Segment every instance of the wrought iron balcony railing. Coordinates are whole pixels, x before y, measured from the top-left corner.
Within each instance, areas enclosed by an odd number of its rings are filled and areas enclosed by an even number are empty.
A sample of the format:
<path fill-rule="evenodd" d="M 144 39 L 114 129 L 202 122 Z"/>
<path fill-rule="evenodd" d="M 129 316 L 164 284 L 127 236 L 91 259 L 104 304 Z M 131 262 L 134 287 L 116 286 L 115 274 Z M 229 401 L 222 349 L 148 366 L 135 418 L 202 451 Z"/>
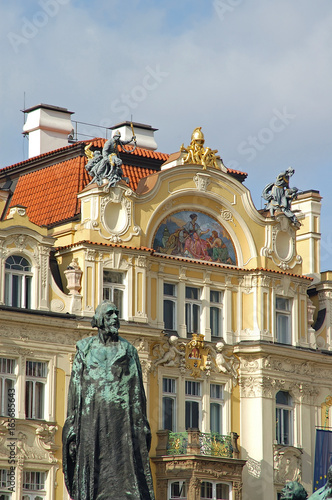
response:
<path fill-rule="evenodd" d="M 157 450 L 157 455 L 184 455 L 193 454 L 229 458 L 239 458 L 239 451 L 237 447 L 237 442 L 238 436 L 235 432 L 228 435 L 223 435 L 216 433 L 203 433 L 196 429 L 191 429 L 185 432 L 158 431 L 158 436 L 159 440 Z"/>

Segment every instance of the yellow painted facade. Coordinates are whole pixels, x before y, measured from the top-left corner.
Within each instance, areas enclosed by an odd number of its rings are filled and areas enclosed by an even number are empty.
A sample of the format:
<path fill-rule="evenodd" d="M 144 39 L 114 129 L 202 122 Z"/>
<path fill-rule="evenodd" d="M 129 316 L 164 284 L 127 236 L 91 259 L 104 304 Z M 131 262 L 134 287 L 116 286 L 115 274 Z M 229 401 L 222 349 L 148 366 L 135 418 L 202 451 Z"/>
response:
<path fill-rule="evenodd" d="M 90 321 L 96 306 L 105 298 L 119 302 L 121 311 L 121 334 L 136 346 L 141 360 L 152 435 L 151 459 L 157 500 L 168 500 L 179 484 L 186 484 L 187 500 L 199 500 L 202 483 L 224 484 L 231 500 L 276 498 L 286 480 L 299 478 L 309 491 L 312 484 L 315 427 L 323 424 L 326 413 L 325 399 L 332 393 L 331 335 L 332 313 L 332 273 L 320 274 L 319 193 L 303 192 L 294 204 L 301 226 L 297 227 L 281 212 L 272 217 L 254 208 L 249 189 L 219 161 L 218 168 L 185 162 L 181 156 L 163 165 L 159 171 L 141 179 L 135 192 L 122 182 L 113 188 L 91 184 L 77 194 L 81 204 L 80 219 L 46 228 L 31 223 L 22 207 L 0 222 L 0 256 L 1 358 L 15 360 L 16 371 L 9 375 L 17 386 L 17 426 L 25 440 L 18 452 L 17 473 L 18 487 L 11 500 L 21 500 L 23 489 L 22 475 L 26 470 L 45 472 L 45 499 L 51 500 L 67 499 L 61 468 L 61 432 L 65 418 L 67 394 L 75 344 L 81 337 L 94 334 Z M 31 267 L 31 307 L 8 306 L 8 287 L 15 272 L 8 268 L 10 256 L 23 256 Z M 42 379 L 46 403 L 42 414 L 25 416 L 26 361 L 44 363 L 48 374 Z M 183 433 L 197 428 L 200 436 L 190 431 L 188 441 L 191 453 L 182 453 L 181 460 L 167 453 L 175 439 L 166 432 Z M 211 454 L 216 434 L 233 440 L 231 452 Z M 286 411 L 290 430 L 288 435 L 277 426 L 278 408 Z M 197 452 L 200 443 L 210 439 L 210 453 Z M 0 468 L 6 469 L 6 455 L 2 446 L 0 450 Z M 191 345 L 194 334 L 202 334 L 203 344 Z M 196 216 L 198 227 L 190 233 L 188 228 Z M 2 435 L 6 436 L 6 416 L 3 411 Z M 292 468 L 285 473 L 286 457 L 291 459 Z M 278 395 L 288 399 L 289 404 L 280 405 Z M 6 204 L 0 196 L 0 211 Z"/>

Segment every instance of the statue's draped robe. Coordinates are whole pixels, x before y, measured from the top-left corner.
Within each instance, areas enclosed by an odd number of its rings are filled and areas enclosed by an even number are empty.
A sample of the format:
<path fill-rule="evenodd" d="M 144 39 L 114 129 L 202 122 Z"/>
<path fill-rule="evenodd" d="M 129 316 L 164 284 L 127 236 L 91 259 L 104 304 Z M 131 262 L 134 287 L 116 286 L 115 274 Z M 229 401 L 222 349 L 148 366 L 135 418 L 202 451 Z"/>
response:
<path fill-rule="evenodd" d="M 73 500 L 154 500 L 152 481 L 148 454 L 151 441 L 151 434 L 146 415 L 146 402 L 139 359 L 136 349 L 128 342 L 120 337 L 118 341 L 105 344 L 98 336 L 84 339 L 77 343 L 77 350 L 73 365 L 68 398 L 68 414 L 63 431 L 63 467 L 67 489 Z M 69 450 L 71 441 L 76 443 L 76 459 L 70 456 Z"/>

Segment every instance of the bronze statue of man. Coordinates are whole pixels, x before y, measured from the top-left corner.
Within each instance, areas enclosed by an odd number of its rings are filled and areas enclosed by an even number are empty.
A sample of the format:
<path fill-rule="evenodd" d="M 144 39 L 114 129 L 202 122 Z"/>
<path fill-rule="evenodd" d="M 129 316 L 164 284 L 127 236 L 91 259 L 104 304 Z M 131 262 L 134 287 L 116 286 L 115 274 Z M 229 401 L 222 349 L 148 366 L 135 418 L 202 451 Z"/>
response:
<path fill-rule="evenodd" d="M 283 488 L 282 493 L 281 500 L 306 500 L 308 496 L 307 492 L 304 488 L 299 482 L 295 481 L 291 481 L 286 483 L 285 487 Z"/>
<path fill-rule="evenodd" d="M 154 496 L 149 458 L 151 435 L 146 415 L 146 401 L 139 359 L 135 347 L 124 339 L 118 336 L 119 322 L 119 313 L 115 305 L 105 300 L 97 308 L 91 324 L 98 328 L 98 335 L 80 340 L 77 345 L 69 389 L 67 418 L 63 430 L 63 468 L 67 490 L 73 500 L 154 500 Z"/>

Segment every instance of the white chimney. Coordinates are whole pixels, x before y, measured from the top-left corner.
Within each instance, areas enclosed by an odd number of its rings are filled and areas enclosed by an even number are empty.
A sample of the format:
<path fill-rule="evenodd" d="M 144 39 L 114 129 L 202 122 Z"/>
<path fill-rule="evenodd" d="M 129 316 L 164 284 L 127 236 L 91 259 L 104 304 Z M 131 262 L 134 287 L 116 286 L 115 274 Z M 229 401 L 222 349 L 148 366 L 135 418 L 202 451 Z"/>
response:
<path fill-rule="evenodd" d="M 157 149 L 157 144 L 154 137 L 154 132 L 158 130 L 158 129 L 153 128 L 149 125 L 134 122 L 133 125 L 135 136 L 136 136 L 137 146 L 144 149 L 153 150 L 153 151 Z M 121 135 L 121 140 L 126 141 L 131 139 L 133 134 L 131 126 L 131 122 L 125 121 L 111 127 L 110 128 L 112 131 L 112 137 L 118 129 Z"/>
<path fill-rule="evenodd" d="M 28 115 L 22 131 L 29 136 L 29 158 L 63 147 L 68 145 L 68 136 L 73 130 L 73 126 L 71 120 L 71 116 L 73 113 L 64 108 L 43 104 L 39 104 L 23 111 Z"/>

